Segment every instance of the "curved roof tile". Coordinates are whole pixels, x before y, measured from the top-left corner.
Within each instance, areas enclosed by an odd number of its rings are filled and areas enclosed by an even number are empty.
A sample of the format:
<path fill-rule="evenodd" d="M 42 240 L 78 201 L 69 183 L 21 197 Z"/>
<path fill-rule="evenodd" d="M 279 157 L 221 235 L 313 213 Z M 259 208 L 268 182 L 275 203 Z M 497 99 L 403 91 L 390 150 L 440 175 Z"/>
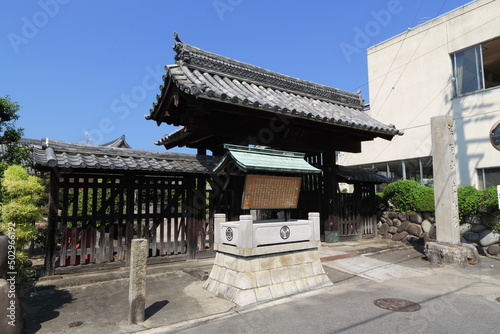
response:
<path fill-rule="evenodd" d="M 193 96 L 261 109 L 294 116 L 324 123 L 366 131 L 385 136 L 399 135 L 403 133 L 390 125 L 386 125 L 370 117 L 363 109 L 363 100 L 360 94 L 345 91 L 277 73 L 252 65 L 206 51 L 178 41 L 173 47 L 176 52 L 175 64 L 166 66 L 165 82 L 163 86 L 167 86 L 170 80 L 181 90 Z M 159 110 L 161 101 L 166 91 L 163 89 L 146 118 L 153 119 Z M 165 142 L 165 138 L 155 143 Z"/>

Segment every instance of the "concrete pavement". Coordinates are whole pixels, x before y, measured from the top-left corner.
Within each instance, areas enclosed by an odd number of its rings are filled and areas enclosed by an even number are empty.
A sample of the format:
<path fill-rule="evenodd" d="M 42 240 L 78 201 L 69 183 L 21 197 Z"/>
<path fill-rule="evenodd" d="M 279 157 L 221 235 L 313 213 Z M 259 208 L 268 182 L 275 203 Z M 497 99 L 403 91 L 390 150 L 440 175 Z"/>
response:
<path fill-rule="evenodd" d="M 410 277 L 415 281 L 429 282 L 429 277 L 442 275 L 478 277 L 482 280 L 500 281 L 500 261 L 489 259 L 493 268 L 484 264 L 461 269 L 456 269 L 433 265 L 422 259 L 422 254 L 401 243 L 376 239 L 365 239 L 358 241 L 322 245 L 320 253 L 325 271 L 334 284 L 332 288 L 322 289 L 265 303 L 252 305 L 242 308 L 224 299 L 215 296 L 202 288 L 203 283 L 202 279 L 211 269 L 213 259 L 149 266 L 148 271 L 146 309 L 146 321 L 136 325 L 128 324 L 128 277 L 126 269 L 118 269 L 108 272 L 88 274 L 69 275 L 39 282 L 38 287 L 41 290 L 24 299 L 24 312 L 26 316 L 26 333 L 131 333 L 135 332 L 152 333 L 161 333 L 174 332 L 183 328 L 217 319 L 228 318 L 255 310 L 304 298 L 317 298 L 331 290 L 350 289 L 362 283 L 383 284 L 387 282 Z M 500 296 L 500 291 L 492 291 L 491 297 Z"/>

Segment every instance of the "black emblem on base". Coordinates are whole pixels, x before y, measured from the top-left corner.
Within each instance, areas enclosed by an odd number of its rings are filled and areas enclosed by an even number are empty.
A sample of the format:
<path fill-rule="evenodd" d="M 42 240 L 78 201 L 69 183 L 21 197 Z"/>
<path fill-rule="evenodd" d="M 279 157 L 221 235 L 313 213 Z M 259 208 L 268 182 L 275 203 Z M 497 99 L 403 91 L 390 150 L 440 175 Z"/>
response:
<path fill-rule="evenodd" d="M 288 226 L 284 225 L 285 226 L 282 226 L 280 230 L 280 234 L 281 238 L 285 240 L 289 238 L 290 234 L 290 228 Z"/>
<path fill-rule="evenodd" d="M 232 241 L 233 237 L 233 231 L 231 227 L 228 227 L 226 230 L 226 238 L 228 241 Z"/>

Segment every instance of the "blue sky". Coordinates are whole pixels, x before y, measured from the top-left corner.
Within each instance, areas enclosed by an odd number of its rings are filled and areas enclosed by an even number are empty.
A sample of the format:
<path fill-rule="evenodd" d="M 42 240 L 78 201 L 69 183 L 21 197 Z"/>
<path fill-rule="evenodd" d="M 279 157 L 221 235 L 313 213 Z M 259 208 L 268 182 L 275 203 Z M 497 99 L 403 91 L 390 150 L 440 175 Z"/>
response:
<path fill-rule="evenodd" d="M 124 134 L 132 148 L 163 151 L 163 147 L 155 146 L 152 142 L 175 129 L 165 124 L 158 127 L 155 122 L 144 120 L 159 92 L 164 65 L 173 63 L 173 32 L 177 31 L 184 42 L 209 51 L 288 75 L 349 91 L 361 89 L 365 102 L 369 103 L 366 49 L 419 24 L 470 2 L 470 0 L 360 0 L 356 1 L 226 0 L 186 0 L 182 1 L 152 0 L 98 0 L 56 0 L 24 1 L 4 0 L 0 2 L 0 96 L 8 95 L 21 105 L 20 118 L 16 125 L 25 128 L 25 138 L 40 139 L 44 137 L 78 143 L 85 143 L 84 138 L 91 139 L 90 144 L 103 144 Z M 177 152 L 190 152 L 183 148 L 171 150 Z"/>

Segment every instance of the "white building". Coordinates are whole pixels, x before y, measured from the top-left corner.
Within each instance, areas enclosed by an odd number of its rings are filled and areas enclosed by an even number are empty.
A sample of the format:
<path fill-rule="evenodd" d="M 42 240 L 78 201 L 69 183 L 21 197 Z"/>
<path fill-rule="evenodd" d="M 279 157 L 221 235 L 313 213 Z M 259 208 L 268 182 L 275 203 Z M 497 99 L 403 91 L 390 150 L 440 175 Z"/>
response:
<path fill-rule="evenodd" d="M 372 47 L 368 51 L 368 66 L 370 101 L 370 108 L 366 113 L 385 124 L 391 124 L 406 133 L 389 141 L 377 139 L 371 142 L 364 142 L 360 154 L 341 154 L 339 164 L 375 167 L 383 174 L 387 173 L 396 178 L 410 178 L 423 181 L 427 178 L 432 178 L 432 154 L 430 117 L 442 115 L 453 115 L 455 129 L 455 151 L 460 186 L 471 185 L 481 188 L 500 184 L 500 151 L 495 148 L 490 140 L 490 132 L 497 136 L 497 144 L 500 149 L 500 127 L 494 128 L 500 120 L 500 0 L 477 0 Z"/>

